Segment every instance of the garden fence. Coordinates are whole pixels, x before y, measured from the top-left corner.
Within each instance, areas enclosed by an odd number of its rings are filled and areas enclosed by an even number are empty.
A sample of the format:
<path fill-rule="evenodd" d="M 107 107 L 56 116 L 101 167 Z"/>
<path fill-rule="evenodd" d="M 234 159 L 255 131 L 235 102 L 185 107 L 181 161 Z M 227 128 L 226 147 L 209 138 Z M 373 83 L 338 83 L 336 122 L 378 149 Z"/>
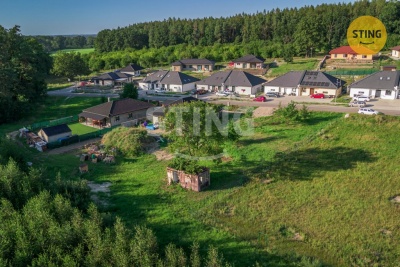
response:
<path fill-rule="evenodd" d="M 379 70 L 373 69 L 360 69 L 356 70 L 343 70 L 327 71 L 325 72 L 331 75 L 339 76 L 342 75 L 356 76 L 369 75 L 374 73 L 378 71 Z"/>
<path fill-rule="evenodd" d="M 34 123 L 29 126 L 28 125 L 28 129 L 32 131 L 46 127 L 54 126 L 58 125 L 71 123 L 74 122 L 78 122 L 79 116 L 77 115 L 73 115 L 75 116 L 71 116 L 58 119 Z"/>

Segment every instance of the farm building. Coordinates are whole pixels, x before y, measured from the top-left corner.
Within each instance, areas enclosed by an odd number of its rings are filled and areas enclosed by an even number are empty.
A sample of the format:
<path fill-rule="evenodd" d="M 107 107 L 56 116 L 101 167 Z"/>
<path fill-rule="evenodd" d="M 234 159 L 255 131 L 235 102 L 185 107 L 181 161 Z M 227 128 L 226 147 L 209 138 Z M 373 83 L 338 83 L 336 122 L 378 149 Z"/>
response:
<path fill-rule="evenodd" d="M 184 92 L 196 89 L 195 83 L 200 80 L 199 79 L 177 71 L 156 71 L 158 72 L 151 73 L 140 82 L 139 83 L 139 88 L 145 90 L 153 90 L 163 88 L 167 91 L 178 92 Z"/>
<path fill-rule="evenodd" d="M 42 138 L 44 140 L 49 143 L 57 141 L 59 139 L 66 138 L 72 135 L 72 132 L 70 128 L 66 124 L 62 124 L 60 125 L 59 125 L 43 128 L 38 132 L 38 136 Z"/>
<path fill-rule="evenodd" d="M 80 121 L 89 126 L 102 128 L 103 127 L 110 127 L 121 124 L 125 122 L 132 121 L 138 121 L 146 118 L 147 109 L 151 108 L 152 104 L 145 102 L 128 98 L 117 100 L 107 102 L 84 110 L 79 115 Z"/>
<path fill-rule="evenodd" d="M 349 85 L 350 96 L 356 96 L 360 95 L 371 96 L 376 98 L 387 99 L 394 99 L 399 98 L 400 80 L 400 71 L 380 71 L 372 74 L 364 78 Z"/>
<path fill-rule="evenodd" d="M 267 81 L 262 78 L 253 75 L 244 71 L 234 70 L 230 70 L 228 71 L 218 72 L 204 79 L 197 83 L 197 89 L 202 89 L 214 92 L 221 91 L 226 91 L 235 92 L 241 95 L 252 95 L 262 90 L 262 85 Z"/>
<path fill-rule="evenodd" d="M 265 93 L 269 92 L 273 92 L 283 94 L 293 94 L 297 96 L 308 96 L 312 94 L 318 93 L 322 93 L 325 95 L 333 96 L 337 96 L 341 94 L 341 90 L 343 86 L 346 82 L 340 79 L 321 71 L 292 71 L 278 77 L 271 81 L 265 84 L 264 89 Z"/>

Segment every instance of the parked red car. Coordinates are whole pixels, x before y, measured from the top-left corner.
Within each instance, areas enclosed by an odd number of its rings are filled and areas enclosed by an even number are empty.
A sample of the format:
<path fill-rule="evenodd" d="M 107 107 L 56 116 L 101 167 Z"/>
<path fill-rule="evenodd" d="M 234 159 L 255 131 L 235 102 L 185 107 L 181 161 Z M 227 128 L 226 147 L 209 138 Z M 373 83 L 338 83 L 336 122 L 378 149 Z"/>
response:
<path fill-rule="evenodd" d="M 254 97 L 253 101 L 262 102 L 266 102 L 266 97 L 264 96 L 259 96 L 255 98 Z"/>
<path fill-rule="evenodd" d="M 309 96 L 312 98 L 324 98 L 325 97 L 324 94 L 320 93 L 316 93 Z"/>

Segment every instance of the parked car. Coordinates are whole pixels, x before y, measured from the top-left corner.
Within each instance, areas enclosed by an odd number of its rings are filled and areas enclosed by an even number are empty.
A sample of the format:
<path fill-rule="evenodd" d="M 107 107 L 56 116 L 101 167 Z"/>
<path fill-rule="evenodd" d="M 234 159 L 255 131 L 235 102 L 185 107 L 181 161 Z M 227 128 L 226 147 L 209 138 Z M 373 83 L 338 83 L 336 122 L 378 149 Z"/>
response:
<path fill-rule="evenodd" d="M 239 96 L 239 94 L 235 92 L 231 91 L 224 91 L 225 94 L 235 96 Z"/>
<path fill-rule="evenodd" d="M 359 114 L 374 115 L 383 114 L 381 113 L 380 112 L 373 109 L 367 108 L 360 108 L 358 112 Z"/>
<path fill-rule="evenodd" d="M 262 102 L 266 102 L 266 97 L 264 96 L 259 96 L 255 98 L 254 97 L 253 101 Z"/>
<path fill-rule="evenodd" d="M 202 95 L 208 93 L 208 90 L 203 89 L 199 89 L 198 91 L 197 89 L 197 94 Z"/>
<path fill-rule="evenodd" d="M 277 93 L 273 92 L 267 92 L 265 95 L 265 96 L 270 97 L 276 97 L 277 98 L 281 96 Z"/>
<path fill-rule="evenodd" d="M 156 88 L 155 91 L 155 93 L 165 93 L 166 91 L 166 89 L 164 88 Z"/>
<path fill-rule="evenodd" d="M 224 97 L 228 96 L 228 94 L 224 92 L 216 92 L 216 95 L 219 96 L 226 96 Z"/>
<path fill-rule="evenodd" d="M 320 93 L 314 93 L 316 94 L 311 94 L 310 97 L 313 98 L 322 98 L 322 99 L 326 96 L 324 94 Z"/>
<path fill-rule="evenodd" d="M 357 96 L 352 99 L 355 101 L 362 101 L 366 102 L 370 101 L 370 97 L 368 96 Z"/>
<path fill-rule="evenodd" d="M 351 107 L 359 107 L 361 108 L 366 106 L 366 102 L 362 101 L 352 101 L 354 102 L 350 102 L 349 105 Z"/>

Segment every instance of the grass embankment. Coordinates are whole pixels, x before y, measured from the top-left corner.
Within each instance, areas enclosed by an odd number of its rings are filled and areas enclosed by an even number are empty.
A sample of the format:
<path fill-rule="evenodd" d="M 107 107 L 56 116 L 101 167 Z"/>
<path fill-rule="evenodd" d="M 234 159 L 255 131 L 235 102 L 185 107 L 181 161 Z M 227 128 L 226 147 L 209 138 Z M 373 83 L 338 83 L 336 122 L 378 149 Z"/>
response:
<path fill-rule="evenodd" d="M 315 58 L 312 58 L 308 59 L 296 59 L 292 62 L 291 63 L 283 62 L 279 62 L 277 67 L 271 67 L 268 71 L 266 76 L 269 77 L 274 77 L 282 75 L 290 71 L 314 70 L 315 70 L 319 61 L 319 60 Z"/>
<path fill-rule="evenodd" d="M 75 115 L 81 113 L 83 109 L 96 105 L 101 104 L 101 98 L 91 98 L 77 97 L 73 98 L 63 97 L 49 97 L 51 96 L 45 98 L 43 102 L 37 105 L 37 107 L 32 111 L 31 115 L 28 115 L 22 119 L 13 123 L 6 124 L 0 125 L 0 135 L 3 136 L 7 133 L 18 130 L 24 126 L 27 126 L 35 122 L 40 122 L 44 121 L 57 119 L 61 118 Z"/>

